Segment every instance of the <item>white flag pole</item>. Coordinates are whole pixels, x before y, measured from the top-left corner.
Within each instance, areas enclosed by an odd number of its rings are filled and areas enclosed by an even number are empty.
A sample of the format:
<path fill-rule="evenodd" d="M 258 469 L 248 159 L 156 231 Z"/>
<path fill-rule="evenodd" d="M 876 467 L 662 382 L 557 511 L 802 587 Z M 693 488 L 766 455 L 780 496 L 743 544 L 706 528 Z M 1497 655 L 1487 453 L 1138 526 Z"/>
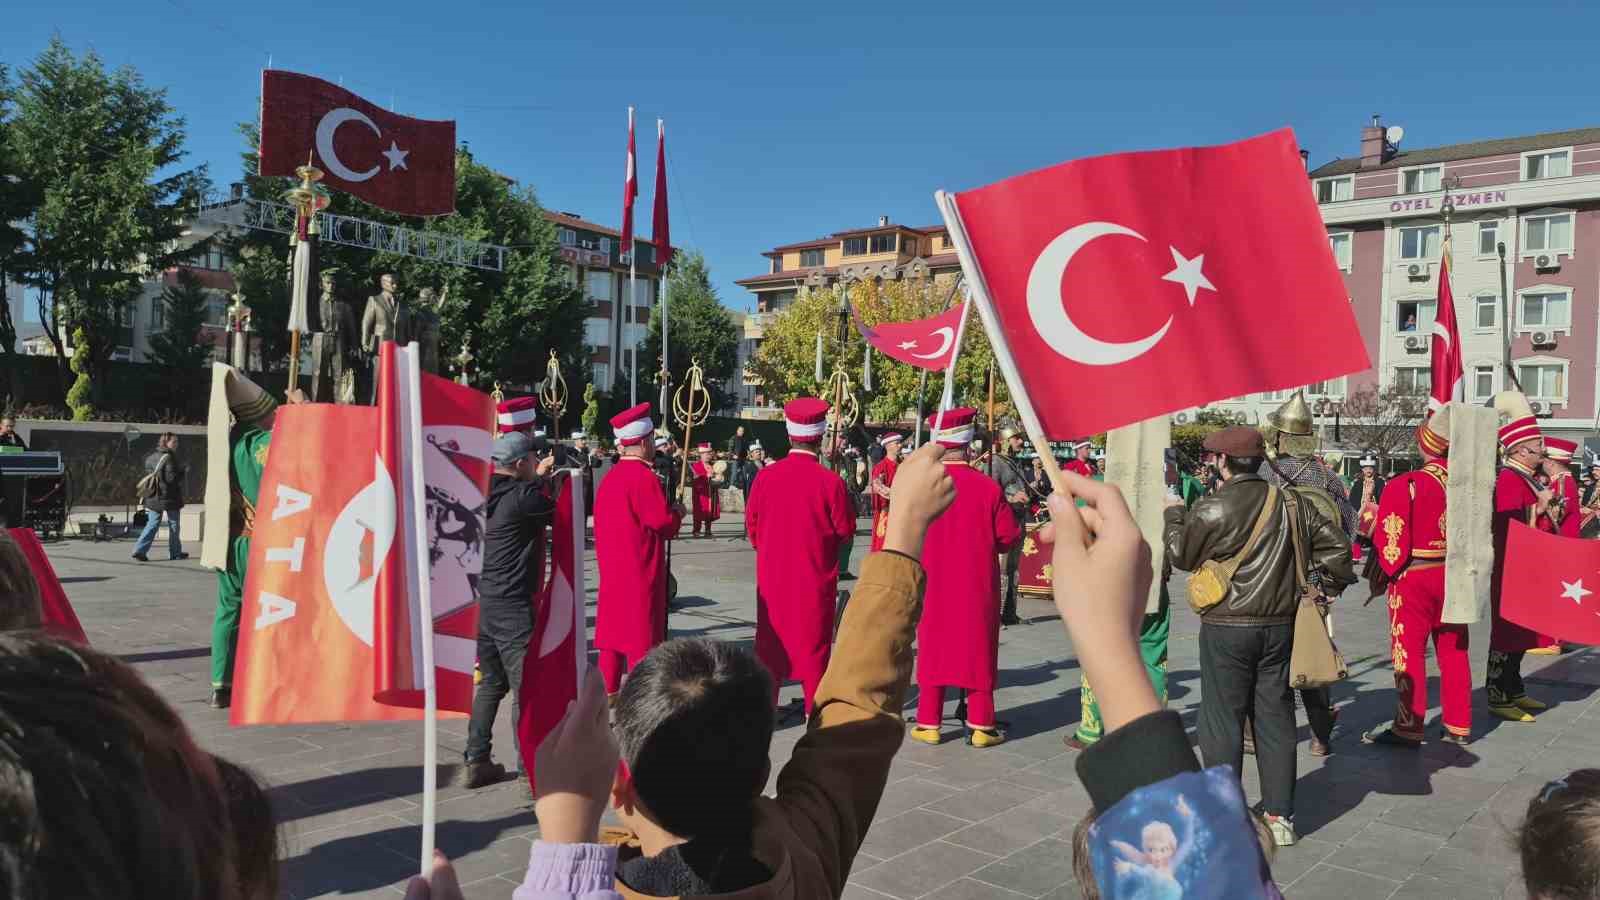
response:
<path fill-rule="evenodd" d="M 433 620 L 431 604 L 431 579 L 425 550 L 427 546 L 425 488 L 422 424 L 420 363 L 418 345 L 412 342 L 396 354 L 406 362 L 406 383 L 409 396 L 402 420 L 410 451 L 409 479 L 410 521 L 413 537 L 413 562 L 418 568 L 414 582 L 421 633 L 422 678 L 424 693 L 424 718 L 423 805 L 421 835 L 421 874 L 425 878 L 429 877 L 435 844 L 437 775 L 437 702 Z"/>
<path fill-rule="evenodd" d="M 584 564 L 587 514 L 581 469 L 571 469 L 568 488 L 572 491 L 573 529 L 573 590 L 574 594 L 572 632 L 574 636 L 576 676 L 575 686 L 582 692 L 587 671 L 587 659 L 588 647 L 586 629 L 586 578 Z"/>
<path fill-rule="evenodd" d="M 636 249 L 638 240 L 634 239 L 630 247 L 629 284 L 628 315 L 624 318 L 623 330 L 630 355 L 630 405 L 637 405 L 637 342 L 626 338 L 626 324 L 632 323 L 637 317 Z"/>
<path fill-rule="evenodd" d="M 669 369 L 668 333 L 667 276 L 666 265 L 662 262 L 664 252 L 668 249 L 660 243 L 660 235 L 655 233 L 654 221 L 652 227 L 653 234 L 652 238 L 658 269 L 658 302 L 661 313 L 661 365 L 659 409 L 664 419 L 668 409 Z M 664 120 L 658 117 L 658 146 L 664 145 Z"/>
<path fill-rule="evenodd" d="M 936 441 L 941 430 L 944 416 L 954 403 L 954 378 L 957 360 L 961 351 L 964 334 L 970 311 L 971 303 L 969 301 L 963 304 L 962 311 L 955 334 L 954 345 L 949 363 L 945 371 L 945 377 L 939 409 L 929 438 Z"/>
<path fill-rule="evenodd" d="M 937 190 L 935 198 L 955 246 L 969 288 L 970 302 L 975 303 L 982 319 L 998 366 L 1004 377 L 1022 423 L 1055 491 L 1066 496 L 1072 496 L 1066 485 L 1001 329 L 982 271 L 978 267 L 953 194 Z"/>

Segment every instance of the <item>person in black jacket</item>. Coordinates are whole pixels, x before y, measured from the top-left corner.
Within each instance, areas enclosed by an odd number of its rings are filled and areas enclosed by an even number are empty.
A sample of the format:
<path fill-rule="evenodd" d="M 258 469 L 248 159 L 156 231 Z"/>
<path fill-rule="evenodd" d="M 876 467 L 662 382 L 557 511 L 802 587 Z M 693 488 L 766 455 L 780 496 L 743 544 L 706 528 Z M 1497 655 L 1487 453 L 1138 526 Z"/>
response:
<path fill-rule="evenodd" d="M 134 547 L 132 558 L 146 563 L 164 513 L 169 526 L 169 558 L 173 560 L 187 559 L 189 555 L 182 550 L 180 529 L 181 511 L 184 505 L 184 488 L 187 474 L 186 465 L 177 454 L 178 437 L 170 432 L 159 437 L 157 449 L 146 460 L 146 472 L 153 477 L 141 501 L 148 513 L 144 528 Z"/>
<path fill-rule="evenodd" d="M 478 583 L 479 607 L 477 658 L 481 678 L 475 690 L 464 756 L 463 782 L 467 788 L 477 788 L 504 780 L 506 769 L 492 760 L 492 730 L 501 700 L 510 692 L 518 709 L 523 663 L 534 628 L 534 592 L 539 588 L 544 566 L 545 534 L 555 507 L 545 478 L 555 465 L 554 455 L 534 456 L 548 448 L 524 433 L 512 432 L 499 436 L 493 448 L 494 471 L 487 500 L 482 574 Z"/>

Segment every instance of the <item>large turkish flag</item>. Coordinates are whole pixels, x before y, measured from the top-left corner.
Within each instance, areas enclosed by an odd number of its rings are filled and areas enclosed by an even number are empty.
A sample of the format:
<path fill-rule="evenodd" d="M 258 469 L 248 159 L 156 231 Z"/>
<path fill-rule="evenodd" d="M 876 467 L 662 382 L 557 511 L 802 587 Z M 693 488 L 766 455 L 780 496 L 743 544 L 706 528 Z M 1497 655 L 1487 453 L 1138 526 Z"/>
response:
<path fill-rule="evenodd" d="M 1049 438 L 1076 438 L 1194 406 L 1255 392 L 1297 387 L 1364 369 L 1370 365 L 1292 134 L 1288 129 L 1226 146 L 1121 154 L 1069 162 L 954 196 L 959 221 L 951 223 L 967 276 L 986 285 L 997 323 Z"/>
<path fill-rule="evenodd" d="M 266 70 L 263 75 L 260 139 L 260 173 L 265 176 L 293 176 L 295 168 L 306 164 L 310 157 L 325 174 L 323 183 L 393 212 L 413 216 L 449 214 L 455 212 L 455 122 L 411 118 L 384 109 L 343 88 L 310 76 L 279 70 Z"/>
<path fill-rule="evenodd" d="M 1507 535 L 1505 565 L 1502 570 L 1500 612 L 1505 619 L 1542 634 L 1573 643 L 1600 644 L 1600 541 L 1567 537 L 1546 533 L 1514 520 Z"/>

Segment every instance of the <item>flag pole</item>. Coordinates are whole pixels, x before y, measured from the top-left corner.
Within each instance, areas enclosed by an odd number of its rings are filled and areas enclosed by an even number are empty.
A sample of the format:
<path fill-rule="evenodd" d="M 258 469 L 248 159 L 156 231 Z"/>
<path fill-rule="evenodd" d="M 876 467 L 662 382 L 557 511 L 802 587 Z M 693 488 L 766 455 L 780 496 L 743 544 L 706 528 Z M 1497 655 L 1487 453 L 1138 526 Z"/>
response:
<path fill-rule="evenodd" d="M 637 319 L 636 255 L 637 239 L 633 238 L 630 245 L 628 314 L 624 318 L 623 330 L 626 335 L 626 325 Z M 630 406 L 637 404 L 637 342 L 624 338 L 628 345 L 630 357 Z"/>
<path fill-rule="evenodd" d="M 1007 382 L 1012 401 L 1035 450 L 1039 455 L 1054 491 L 1068 497 L 1072 496 L 1052 452 L 997 318 L 982 272 L 978 267 L 953 194 L 937 190 L 935 200 L 948 227 L 969 286 L 971 302 L 977 306 L 987 332 L 997 365 Z"/>
<path fill-rule="evenodd" d="M 437 778 L 437 694 L 430 576 L 426 554 L 413 554 L 421 571 L 417 573 L 416 588 L 422 637 L 422 676 L 424 691 L 423 738 L 424 742 L 422 815 L 420 856 L 421 874 L 426 879 L 430 873 L 435 844 Z M 409 359 L 407 375 L 409 397 L 403 427 L 410 445 L 411 526 L 415 545 L 419 550 L 427 546 L 425 490 L 423 455 L 420 364 L 418 345 L 413 341 L 402 351 Z"/>
<path fill-rule="evenodd" d="M 661 377 L 659 407 L 664 418 L 667 410 L 670 376 L 668 341 L 669 330 L 668 321 L 667 263 L 663 256 L 670 248 L 664 245 L 658 226 L 653 220 L 652 227 L 652 242 L 658 267 L 658 301 L 661 313 Z M 657 183 L 658 189 L 664 182 L 664 178 L 660 173 L 664 159 L 664 119 L 658 118 L 658 148 L 659 154 Z M 657 211 L 664 208 L 659 200 L 655 204 Z"/>

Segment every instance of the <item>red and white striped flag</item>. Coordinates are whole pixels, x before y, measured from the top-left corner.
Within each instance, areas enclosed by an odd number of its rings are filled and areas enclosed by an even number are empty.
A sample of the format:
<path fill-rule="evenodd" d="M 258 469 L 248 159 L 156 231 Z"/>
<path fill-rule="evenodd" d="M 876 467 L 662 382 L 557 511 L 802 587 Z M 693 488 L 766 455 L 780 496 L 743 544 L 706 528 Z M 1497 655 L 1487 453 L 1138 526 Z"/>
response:
<path fill-rule="evenodd" d="M 1447 237 L 1441 260 L 1438 291 L 1431 343 L 1431 385 L 1429 407 L 1430 413 L 1450 402 L 1462 399 L 1464 371 L 1459 328 L 1450 281 L 1450 245 Z"/>
<path fill-rule="evenodd" d="M 584 550 L 586 513 L 581 478 L 576 470 L 567 470 L 560 478 L 552 531 L 552 569 L 549 582 L 538 595 L 536 623 L 523 669 L 517 725 L 524 770 L 532 783 L 535 770 L 534 760 L 537 747 L 563 717 L 570 702 L 576 699 L 587 668 Z"/>
<path fill-rule="evenodd" d="M 633 209 L 638 190 L 634 122 L 634 108 L 630 106 L 628 112 L 628 140 L 623 205 L 623 212 L 621 232 L 621 252 L 632 252 L 634 229 Z"/>

